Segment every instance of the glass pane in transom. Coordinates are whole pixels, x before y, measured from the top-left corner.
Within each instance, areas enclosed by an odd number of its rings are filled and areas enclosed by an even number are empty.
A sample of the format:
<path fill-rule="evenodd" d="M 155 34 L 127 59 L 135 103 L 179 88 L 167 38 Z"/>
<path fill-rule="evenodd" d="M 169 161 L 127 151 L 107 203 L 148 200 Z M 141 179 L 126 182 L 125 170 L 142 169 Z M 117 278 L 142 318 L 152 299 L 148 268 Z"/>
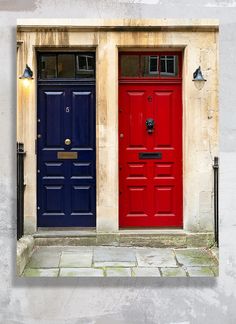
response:
<path fill-rule="evenodd" d="M 141 58 L 141 76 L 146 77 L 157 77 L 159 73 L 159 66 L 158 68 L 159 62 L 159 57 L 155 55 L 142 55 Z"/>
<path fill-rule="evenodd" d="M 178 75 L 178 56 L 176 55 L 162 55 L 164 56 L 160 56 L 160 75 L 163 77 L 173 77 Z"/>
<path fill-rule="evenodd" d="M 58 77 L 61 78 L 74 78 L 75 76 L 75 55 L 73 54 L 59 54 L 58 57 Z"/>
<path fill-rule="evenodd" d="M 56 55 L 42 55 L 40 59 L 40 69 L 39 74 L 40 78 L 45 79 L 57 78 L 57 70 L 56 59 Z"/>
<path fill-rule="evenodd" d="M 122 55 L 121 58 L 121 76 L 126 77 L 138 77 L 139 75 L 139 55 Z"/>
<path fill-rule="evenodd" d="M 93 78 L 95 75 L 95 59 L 94 55 L 88 54 L 78 54 L 76 57 L 76 77 L 79 78 Z"/>

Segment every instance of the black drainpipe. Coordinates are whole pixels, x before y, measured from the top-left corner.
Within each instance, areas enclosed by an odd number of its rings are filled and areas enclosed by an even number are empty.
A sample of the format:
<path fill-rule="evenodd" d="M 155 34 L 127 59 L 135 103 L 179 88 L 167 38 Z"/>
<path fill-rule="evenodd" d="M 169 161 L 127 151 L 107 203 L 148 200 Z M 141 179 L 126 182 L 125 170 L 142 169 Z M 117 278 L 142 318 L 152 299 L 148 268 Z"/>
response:
<path fill-rule="evenodd" d="M 217 247 L 219 247 L 219 159 L 218 157 L 214 157 L 214 162 L 213 166 L 214 174 L 214 226 L 215 242 Z"/>
<path fill-rule="evenodd" d="M 24 181 L 24 154 L 25 156 L 24 148 L 24 144 L 22 143 L 17 143 L 17 240 L 19 240 L 24 234 L 24 186 L 25 188 Z"/>

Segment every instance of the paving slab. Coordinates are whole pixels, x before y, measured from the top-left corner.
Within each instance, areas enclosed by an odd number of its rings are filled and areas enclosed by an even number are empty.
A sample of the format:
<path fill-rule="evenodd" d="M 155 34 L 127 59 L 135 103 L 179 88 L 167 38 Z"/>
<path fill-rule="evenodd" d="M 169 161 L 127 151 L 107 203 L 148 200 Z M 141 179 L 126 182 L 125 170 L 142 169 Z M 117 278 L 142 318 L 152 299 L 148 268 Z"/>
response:
<path fill-rule="evenodd" d="M 105 270 L 106 272 L 106 276 L 109 277 L 131 277 L 131 268 L 110 268 L 109 270 L 109 268 Z"/>
<path fill-rule="evenodd" d="M 87 249 L 89 250 L 83 249 L 79 251 L 77 249 L 76 252 L 71 251 L 67 252 L 62 252 L 60 261 L 59 266 L 63 268 L 73 268 L 80 267 L 84 268 L 87 267 L 91 267 L 92 265 L 93 252 L 92 249 Z"/>
<path fill-rule="evenodd" d="M 58 268 L 61 254 L 61 252 L 56 251 L 52 250 L 44 251 L 36 250 L 32 255 L 30 260 L 28 264 L 27 265 L 28 268 Z"/>
<path fill-rule="evenodd" d="M 178 249 L 180 250 L 175 250 L 176 257 L 178 262 L 182 265 L 189 266 L 212 266 L 217 265 L 217 261 L 209 251 L 202 249 L 184 249 L 186 250 Z"/>
<path fill-rule="evenodd" d="M 138 277 L 161 277 L 160 271 L 159 268 L 155 267 L 143 268 L 145 267 L 139 267 L 135 268 L 132 268 L 133 276 Z"/>
<path fill-rule="evenodd" d="M 35 252 L 56 252 L 61 253 L 63 251 L 64 247 L 62 246 L 35 246 L 34 251 Z"/>
<path fill-rule="evenodd" d="M 161 268 L 161 272 L 163 277 L 185 277 L 187 276 L 186 271 L 182 268 L 178 267 L 178 268 L 171 267 L 167 267 L 165 268 Z"/>
<path fill-rule="evenodd" d="M 137 262 L 139 267 L 177 267 L 175 256 L 172 250 L 167 248 L 155 248 L 157 249 L 152 248 L 148 249 L 144 249 L 140 248 L 141 249 L 136 249 L 136 254 Z"/>
<path fill-rule="evenodd" d="M 213 271 L 212 271 L 211 267 L 203 266 L 199 266 L 201 267 L 187 267 L 186 270 L 188 273 L 190 277 L 213 277 L 215 276 Z"/>
<path fill-rule="evenodd" d="M 59 252 L 79 252 L 84 250 L 87 251 L 92 251 L 92 247 L 80 246 L 36 246 L 35 251 L 46 252 L 50 251 Z"/>
<path fill-rule="evenodd" d="M 93 263 L 95 267 L 113 267 L 111 266 L 118 267 L 132 267 L 136 265 L 136 260 L 135 253 L 134 249 L 127 248 L 113 247 L 95 247 L 94 250 Z"/>
<path fill-rule="evenodd" d="M 86 268 L 60 268 L 59 277 L 103 277 L 104 275 L 104 273 L 102 269 Z"/>
<path fill-rule="evenodd" d="M 58 277 L 59 272 L 59 268 L 43 269 L 37 268 L 39 269 L 33 268 L 26 268 L 23 273 L 23 276 L 26 277 Z"/>

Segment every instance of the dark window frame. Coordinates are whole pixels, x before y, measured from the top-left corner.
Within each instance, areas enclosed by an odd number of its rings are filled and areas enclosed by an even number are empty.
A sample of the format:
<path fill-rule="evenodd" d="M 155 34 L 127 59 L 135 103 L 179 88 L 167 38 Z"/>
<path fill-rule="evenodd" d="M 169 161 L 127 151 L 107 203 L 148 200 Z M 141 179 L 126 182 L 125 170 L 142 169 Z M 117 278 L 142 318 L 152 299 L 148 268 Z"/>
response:
<path fill-rule="evenodd" d="M 60 51 L 54 52 L 42 51 L 38 51 L 37 54 L 37 71 L 38 81 L 76 81 L 81 80 L 88 81 L 95 80 L 96 76 L 96 52 L 94 51 L 72 51 L 74 52 L 66 51 Z M 66 54 L 70 54 L 74 55 L 75 65 L 74 73 L 74 77 L 70 78 L 68 77 L 64 78 L 62 77 L 58 77 L 58 56 L 63 54 L 66 55 Z M 86 55 L 94 58 L 94 76 L 90 77 L 80 77 L 78 76 L 77 65 L 77 59 L 78 55 Z M 52 78 L 42 78 L 41 71 L 41 57 L 44 56 L 56 56 L 56 77 Z"/>
<path fill-rule="evenodd" d="M 122 51 L 120 52 L 119 53 L 119 80 L 122 81 L 127 81 L 144 80 L 142 81 L 148 80 L 146 81 L 163 80 L 169 81 L 177 80 L 181 81 L 182 79 L 182 51 L 162 51 L 158 52 L 148 51 L 143 51 L 139 52 L 133 51 Z M 141 62 L 141 56 L 157 56 L 159 57 L 158 62 L 158 75 L 148 76 L 142 76 L 141 73 L 141 69 L 139 72 L 139 76 L 132 77 L 130 76 L 122 76 L 121 71 L 121 57 L 124 55 L 137 55 L 140 57 L 139 61 Z M 161 56 L 178 56 L 177 74 L 176 76 L 167 74 L 161 75 L 161 66 L 160 68 L 161 60 Z M 140 65 L 139 63 L 139 67 L 140 69 Z"/>

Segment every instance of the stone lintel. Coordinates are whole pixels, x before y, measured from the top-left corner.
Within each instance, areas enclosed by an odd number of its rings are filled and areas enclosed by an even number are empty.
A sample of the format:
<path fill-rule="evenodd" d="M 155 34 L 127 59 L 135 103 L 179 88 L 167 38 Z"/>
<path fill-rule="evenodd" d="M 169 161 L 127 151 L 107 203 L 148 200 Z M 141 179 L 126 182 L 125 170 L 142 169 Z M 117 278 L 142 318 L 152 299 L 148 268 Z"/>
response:
<path fill-rule="evenodd" d="M 115 19 L 111 20 L 93 19 L 17 19 L 17 31 L 24 31 L 33 32 L 38 31 L 40 32 L 44 30 L 51 31 L 89 31 L 87 32 L 96 31 L 113 31 L 117 32 L 130 31 L 208 31 L 219 31 L 219 21 L 215 19 Z"/>

